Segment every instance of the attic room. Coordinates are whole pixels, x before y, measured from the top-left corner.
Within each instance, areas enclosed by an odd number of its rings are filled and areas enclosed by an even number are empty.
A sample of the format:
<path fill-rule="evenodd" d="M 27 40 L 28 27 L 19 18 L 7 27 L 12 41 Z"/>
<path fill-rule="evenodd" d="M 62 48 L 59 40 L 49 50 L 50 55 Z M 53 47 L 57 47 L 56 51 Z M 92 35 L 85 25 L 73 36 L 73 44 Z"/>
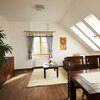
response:
<path fill-rule="evenodd" d="M 86 87 L 89 83 L 89 90 L 94 89 L 91 87 L 95 87 L 100 84 L 98 77 L 100 76 L 99 72 L 100 62 L 100 27 L 99 29 L 100 24 L 99 19 L 100 21 L 100 16 L 99 11 L 100 7 L 99 5 L 100 1 L 98 0 L 48 0 L 0 0 L 0 30 L 5 34 L 6 38 L 0 39 L 0 43 L 2 44 L 2 42 L 11 46 L 11 53 L 7 51 L 4 55 L 5 60 L 7 60 L 8 64 L 5 63 L 4 67 L 0 66 L 0 100 L 95 100 L 99 100 L 100 96 L 100 87 L 91 93 Z M 83 82 L 84 79 L 87 84 L 84 89 L 79 82 L 78 78 Z M 79 77 L 72 73 L 77 70 L 83 71 L 78 73 Z M 72 78 L 78 84 L 78 89 L 74 86 Z M 1 59 L 2 52 L 0 49 L 0 57 Z M 67 68 L 75 66 L 75 69 Z M 90 71 L 95 72 L 90 75 Z M 85 76 L 82 72 L 87 72 Z M 90 83 L 94 83 L 94 86 L 90 85 Z M 33 39 L 31 43 L 29 38 Z M 48 42 L 48 38 L 52 40 Z M 75 60 L 71 62 L 71 58 Z M 91 82 L 91 78 L 95 78 Z M 81 61 L 81 65 L 79 65 L 80 60 Z M 33 84 L 37 82 L 38 85 Z M 94 96 L 97 92 L 98 95 Z M 77 66 L 76 62 L 79 63 Z M 64 40 L 64 45 L 62 44 Z M 88 64 L 90 60 L 90 65 Z M 39 78 L 38 83 L 37 78 Z M 87 76 L 91 76 L 91 77 L 86 77 Z M 47 68 L 43 67 L 46 66 Z M 79 68 L 77 67 L 82 66 Z"/>

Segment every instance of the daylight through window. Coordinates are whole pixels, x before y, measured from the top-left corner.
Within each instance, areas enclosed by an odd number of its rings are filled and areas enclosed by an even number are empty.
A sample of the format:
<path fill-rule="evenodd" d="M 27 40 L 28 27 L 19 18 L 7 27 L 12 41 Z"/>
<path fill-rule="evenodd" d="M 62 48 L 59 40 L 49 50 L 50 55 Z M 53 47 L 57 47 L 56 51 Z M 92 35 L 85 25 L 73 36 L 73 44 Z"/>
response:
<path fill-rule="evenodd" d="M 73 26 L 71 28 L 83 41 L 90 46 L 93 50 L 98 51 L 100 50 L 86 37 L 77 27 Z"/>
<path fill-rule="evenodd" d="M 71 27 L 72 31 L 76 33 L 83 41 L 95 51 L 100 51 L 100 38 L 99 37 L 95 37 L 100 34 L 100 21 L 94 16 L 96 15 L 91 14 L 83 19 L 85 20 L 83 21 L 79 21 L 81 22 L 76 23 L 76 25 Z"/>
<path fill-rule="evenodd" d="M 48 54 L 47 46 L 47 42 L 46 37 L 34 37 L 33 51 L 33 54 L 40 55 L 44 55 Z"/>

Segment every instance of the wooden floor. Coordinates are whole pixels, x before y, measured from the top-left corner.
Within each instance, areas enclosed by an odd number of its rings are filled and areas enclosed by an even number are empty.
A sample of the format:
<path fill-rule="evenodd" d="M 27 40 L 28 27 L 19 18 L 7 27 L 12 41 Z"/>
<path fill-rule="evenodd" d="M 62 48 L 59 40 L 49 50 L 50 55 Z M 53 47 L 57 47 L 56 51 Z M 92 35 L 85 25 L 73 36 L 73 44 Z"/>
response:
<path fill-rule="evenodd" d="M 10 79 L 7 83 L 6 82 L 0 90 L 0 100 L 67 100 L 67 84 L 57 85 L 48 86 L 38 87 L 27 88 L 27 85 L 30 78 L 30 76 L 32 72 L 32 70 L 23 70 L 19 71 L 16 71 L 14 77 Z"/>

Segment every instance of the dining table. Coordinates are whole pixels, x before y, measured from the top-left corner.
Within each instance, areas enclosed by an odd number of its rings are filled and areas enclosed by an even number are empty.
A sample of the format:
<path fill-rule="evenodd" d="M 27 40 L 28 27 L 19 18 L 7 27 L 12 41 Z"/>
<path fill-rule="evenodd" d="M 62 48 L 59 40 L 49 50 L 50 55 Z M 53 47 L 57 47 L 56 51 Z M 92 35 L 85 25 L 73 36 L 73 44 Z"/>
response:
<path fill-rule="evenodd" d="M 86 96 L 87 100 L 100 100 L 100 68 L 95 68 L 97 69 L 86 69 L 77 71 L 73 71 L 69 72 L 70 82 L 69 86 L 70 84 L 70 100 L 76 100 L 76 91 L 75 84 L 77 83 L 79 87 L 83 90 L 83 92 Z"/>

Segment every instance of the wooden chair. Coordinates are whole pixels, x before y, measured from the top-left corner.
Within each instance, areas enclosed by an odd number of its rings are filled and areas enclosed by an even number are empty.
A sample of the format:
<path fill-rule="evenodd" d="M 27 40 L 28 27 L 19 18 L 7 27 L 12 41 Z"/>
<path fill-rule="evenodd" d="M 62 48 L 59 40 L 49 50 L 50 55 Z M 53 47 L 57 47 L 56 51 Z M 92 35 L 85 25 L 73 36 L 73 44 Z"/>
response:
<path fill-rule="evenodd" d="M 75 56 L 71 57 L 67 57 L 68 67 L 69 71 L 73 71 L 82 70 L 83 68 L 83 56 Z"/>
<path fill-rule="evenodd" d="M 70 96 L 69 92 L 70 94 L 70 86 L 69 88 L 70 84 L 69 86 L 70 82 L 70 76 L 69 76 L 71 71 L 76 71 L 81 70 L 85 67 L 82 66 L 84 65 L 83 62 L 83 56 L 74 56 L 70 57 L 66 57 L 64 61 L 63 62 L 64 67 L 67 72 L 68 78 L 68 98 Z M 76 83 L 76 88 L 80 88 L 79 87 Z"/>
<path fill-rule="evenodd" d="M 85 60 L 87 69 L 92 69 L 100 67 L 100 55 L 91 55 L 89 56 L 85 56 Z"/>

